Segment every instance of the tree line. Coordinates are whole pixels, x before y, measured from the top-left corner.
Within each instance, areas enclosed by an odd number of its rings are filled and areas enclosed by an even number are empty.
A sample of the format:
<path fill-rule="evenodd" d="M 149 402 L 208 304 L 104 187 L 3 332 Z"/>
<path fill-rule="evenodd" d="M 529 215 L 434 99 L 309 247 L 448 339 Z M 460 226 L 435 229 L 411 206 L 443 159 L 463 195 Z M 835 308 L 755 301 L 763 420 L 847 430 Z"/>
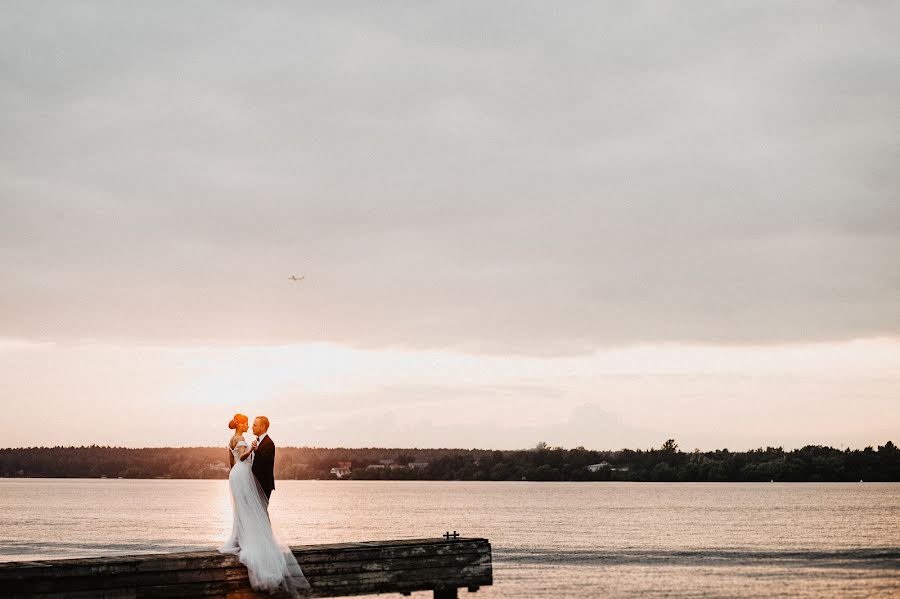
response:
<path fill-rule="evenodd" d="M 524 450 L 282 447 L 278 449 L 275 474 L 277 479 L 327 479 L 336 477 L 330 471 L 340 462 L 352 462 L 351 479 L 527 481 L 612 481 L 813 482 L 900 481 L 900 451 L 890 440 L 881 446 L 853 450 L 814 445 L 788 451 L 780 447 L 769 447 L 740 452 L 726 450 L 683 452 L 671 438 L 658 448 L 610 451 L 549 447 L 545 442 Z M 228 450 L 221 448 L 124 448 L 91 445 L 86 447 L 38 447 L 0 450 L 0 477 L 225 479 L 228 474 Z M 377 469 L 366 468 L 388 459 L 396 465 Z M 408 468 L 410 462 L 428 463 L 423 468 Z"/>

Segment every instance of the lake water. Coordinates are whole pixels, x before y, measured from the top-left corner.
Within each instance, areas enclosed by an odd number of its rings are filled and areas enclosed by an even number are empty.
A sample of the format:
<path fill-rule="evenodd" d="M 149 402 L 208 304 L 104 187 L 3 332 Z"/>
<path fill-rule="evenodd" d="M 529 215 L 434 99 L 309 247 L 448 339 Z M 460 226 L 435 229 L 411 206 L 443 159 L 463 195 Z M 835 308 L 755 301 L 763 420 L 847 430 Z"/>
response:
<path fill-rule="evenodd" d="M 273 521 L 289 543 L 300 544 L 440 536 L 446 529 L 491 540 L 494 558 L 494 585 L 460 597 L 487 598 L 664 596 L 669 597 L 900 597 L 900 483 L 831 484 L 571 483 L 398 481 L 278 481 L 271 505 Z M 231 522 L 225 481 L 174 480 L 0 479 L 0 561 L 215 548 Z"/>

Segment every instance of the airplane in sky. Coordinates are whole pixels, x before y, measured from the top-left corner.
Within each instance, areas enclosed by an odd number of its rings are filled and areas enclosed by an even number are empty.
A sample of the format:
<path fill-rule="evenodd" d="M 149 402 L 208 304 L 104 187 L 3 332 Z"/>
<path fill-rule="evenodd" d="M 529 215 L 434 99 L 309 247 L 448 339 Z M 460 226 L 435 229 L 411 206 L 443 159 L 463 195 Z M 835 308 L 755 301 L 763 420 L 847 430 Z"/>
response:
<path fill-rule="evenodd" d="M 294 276 L 296 275 L 290 275 L 292 276 L 288 279 L 296 282 L 304 279 L 305 277 L 305 275 L 301 275 L 300 277 Z"/>

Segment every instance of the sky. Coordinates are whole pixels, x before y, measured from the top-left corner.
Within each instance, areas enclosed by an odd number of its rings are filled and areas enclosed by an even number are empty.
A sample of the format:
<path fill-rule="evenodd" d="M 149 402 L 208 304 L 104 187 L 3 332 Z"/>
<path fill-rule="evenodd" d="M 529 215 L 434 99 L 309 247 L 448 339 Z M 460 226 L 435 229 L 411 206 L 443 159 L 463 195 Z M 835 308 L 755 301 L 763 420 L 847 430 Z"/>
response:
<path fill-rule="evenodd" d="M 671 437 L 687 448 L 829 445 L 859 447 L 900 440 L 900 124 L 898 120 L 900 3 L 741 2 L 706 7 L 664 2 L 431 4 L 377 3 L 249 5 L 241 2 L 182 3 L 4 2 L 0 31 L 0 405 L 13 426 L 0 446 L 107 444 L 138 446 L 224 445 L 233 413 L 267 414 L 281 445 L 524 448 L 538 443 L 606 449 L 658 446 Z"/>

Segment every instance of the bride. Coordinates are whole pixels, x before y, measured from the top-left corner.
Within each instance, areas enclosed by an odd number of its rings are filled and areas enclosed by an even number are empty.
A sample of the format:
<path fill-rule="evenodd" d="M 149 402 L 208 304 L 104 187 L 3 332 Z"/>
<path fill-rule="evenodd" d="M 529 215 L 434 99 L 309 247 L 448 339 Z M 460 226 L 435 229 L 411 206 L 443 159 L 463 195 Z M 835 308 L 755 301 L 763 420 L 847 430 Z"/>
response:
<path fill-rule="evenodd" d="M 268 501 L 251 468 L 255 450 L 243 439 L 243 433 L 249 429 L 247 415 L 236 414 L 229 424 L 229 428 L 236 430 L 229 443 L 233 463 L 229 476 L 230 495 L 233 509 L 233 525 L 231 535 L 219 549 L 221 553 L 234 553 L 247 568 L 250 582 L 253 589 L 273 592 L 280 589 L 299 597 L 298 589 L 309 589 L 310 585 L 289 547 L 278 539 L 273 532 L 267 509 Z"/>

